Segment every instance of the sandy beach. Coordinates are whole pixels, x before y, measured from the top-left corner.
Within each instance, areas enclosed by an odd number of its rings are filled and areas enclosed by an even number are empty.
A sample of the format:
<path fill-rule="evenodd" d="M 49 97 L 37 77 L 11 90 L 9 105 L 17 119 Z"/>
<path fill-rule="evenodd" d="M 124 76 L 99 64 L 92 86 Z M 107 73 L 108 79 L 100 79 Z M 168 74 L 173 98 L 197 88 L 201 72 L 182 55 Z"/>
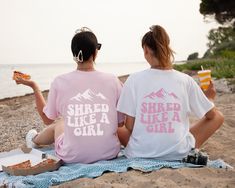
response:
<path fill-rule="evenodd" d="M 125 173 L 105 173 L 100 177 L 93 179 L 83 178 L 62 184 L 55 187 L 96 187 L 94 188 L 103 187 L 125 188 L 134 187 L 204 187 L 219 187 L 235 187 L 235 169 L 217 169 L 207 168 L 193 169 L 185 168 L 176 170 L 170 169 L 163 169 L 149 173 L 144 173 L 139 171 L 131 170 Z M 0 100 L 0 152 L 7 151 L 18 147 L 25 143 L 25 136 L 28 131 L 33 128 L 39 131 L 43 129 L 44 126 L 35 108 L 34 95 L 30 93 L 29 95 Z M 215 102 L 216 106 L 221 110 L 225 117 L 225 121 L 222 127 L 203 145 L 202 150 L 208 153 L 211 160 L 221 158 L 235 168 L 235 101 L 235 95 L 234 86 L 228 86 L 226 80 L 219 80 L 214 82 L 218 92 Z M 120 78 L 125 82 L 126 76 Z M 48 92 L 43 92 L 46 98 Z M 197 119 L 192 118 L 192 122 Z"/>

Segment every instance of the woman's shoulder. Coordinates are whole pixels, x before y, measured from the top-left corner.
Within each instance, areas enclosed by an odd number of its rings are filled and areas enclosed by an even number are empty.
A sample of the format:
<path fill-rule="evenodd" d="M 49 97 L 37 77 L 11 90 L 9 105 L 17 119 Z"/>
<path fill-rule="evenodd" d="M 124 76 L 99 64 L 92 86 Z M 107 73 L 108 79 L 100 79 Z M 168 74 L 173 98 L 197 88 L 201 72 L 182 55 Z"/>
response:
<path fill-rule="evenodd" d="M 100 71 L 96 71 L 96 73 L 95 71 L 93 75 L 95 76 L 91 79 L 93 79 L 100 83 L 106 83 L 106 85 L 108 84 L 115 85 L 119 85 L 121 81 L 120 81 L 119 77 L 111 73 L 104 72 Z"/>
<path fill-rule="evenodd" d="M 177 81 L 183 83 L 188 86 L 191 87 L 191 85 L 193 85 L 197 84 L 197 77 L 195 76 L 191 76 L 185 73 L 175 70 L 174 71 L 176 75 L 175 77 L 175 81 Z"/>
<path fill-rule="evenodd" d="M 56 78 L 64 78 L 69 77 L 75 74 L 76 71 L 72 71 L 64 73 L 63 73 L 57 76 Z"/>
<path fill-rule="evenodd" d="M 96 73 L 96 76 L 104 79 L 110 79 L 114 80 L 118 79 L 118 77 L 112 73 L 104 72 L 100 71 L 96 71 L 97 75 Z"/>
<path fill-rule="evenodd" d="M 110 77 L 117 77 L 112 73 L 107 72 L 99 71 L 100 70 L 96 71 L 98 75 L 100 75 Z"/>
<path fill-rule="evenodd" d="M 175 75 L 183 79 L 190 79 L 188 80 L 194 79 L 189 75 L 187 74 L 174 69 L 173 69 L 175 74 L 177 74 Z"/>
<path fill-rule="evenodd" d="M 56 83 L 54 82 L 59 82 L 63 80 L 67 80 L 71 79 L 71 76 L 72 78 L 75 73 L 75 71 L 73 71 L 65 73 L 55 76 L 53 82 Z"/>
<path fill-rule="evenodd" d="M 149 74 L 148 71 L 150 70 L 148 69 L 144 70 L 142 70 L 137 72 L 131 73 L 129 77 L 131 79 L 143 78 L 144 75 Z"/>

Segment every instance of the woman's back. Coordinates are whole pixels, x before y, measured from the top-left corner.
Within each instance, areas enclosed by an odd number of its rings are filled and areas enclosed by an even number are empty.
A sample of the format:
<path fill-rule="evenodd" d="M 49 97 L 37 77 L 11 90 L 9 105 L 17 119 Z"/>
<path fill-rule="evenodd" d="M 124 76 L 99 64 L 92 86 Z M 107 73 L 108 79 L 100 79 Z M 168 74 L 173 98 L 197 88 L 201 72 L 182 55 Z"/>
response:
<path fill-rule="evenodd" d="M 119 80 L 113 75 L 96 71 L 88 71 L 88 72 L 76 70 L 67 74 L 62 75 L 56 78 L 52 84 L 48 98 L 48 104 L 44 111 L 52 120 L 60 114 L 64 120 L 64 136 L 63 143 L 56 154 L 66 162 L 75 162 L 90 163 L 98 160 L 115 158 L 120 149 L 120 143 L 115 133 L 116 133 L 118 125 L 118 117 L 116 109 L 116 105 L 121 91 L 121 85 Z M 124 121 L 121 118 L 119 122 Z"/>
<path fill-rule="evenodd" d="M 150 69 L 134 74 L 125 82 L 120 99 L 118 103 L 118 110 L 126 115 L 125 127 L 118 130 L 119 137 L 122 144 L 126 146 L 125 153 L 127 157 L 135 157 L 158 158 L 166 160 L 180 160 L 186 156 L 192 148 L 199 147 L 223 124 L 223 115 L 215 109 L 213 104 L 204 94 L 201 89 L 193 79 L 187 75 L 172 69 L 173 52 L 169 45 L 170 41 L 169 37 L 164 28 L 158 25 L 153 25 L 150 29 L 142 38 L 142 46 L 145 58 L 151 67 Z M 189 128 L 189 113 L 194 113 L 200 120 Z M 214 95 L 213 88 L 213 84 L 210 84 L 210 96 L 213 101 Z"/>
<path fill-rule="evenodd" d="M 91 163 L 100 160 L 106 160 L 116 157 L 120 149 L 120 143 L 117 136 L 117 131 L 118 125 L 122 127 L 124 120 L 124 115 L 118 115 L 116 107 L 121 91 L 122 85 L 118 78 L 113 75 L 96 71 L 94 65 L 98 52 L 101 48 L 101 43 L 99 43 L 94 33 L 88 28 L 84 27 L 76 31 L 71 42 L 71 50 L 73 55 L 73 59 L 77 64 L 77 69 L 72 72 L 58 76 L 52 83 L 49 91 L 47 104 L 37 84 L 32 80 L 16 80 L 17 82 L 31 87 L 34 91 L 36 102 L 37 110 L 43 121 L 48 126 L 39 133 L 34 129 L 30 130 L 26 136 L 26 145 L 29 147 L 37 147 L 41 145 L 46 145 L 54 143 L 56 155 L 66 163 L 72 163 L 76 162 L 85 163 Z M 55 122 L 59 118 L 61 119 Z"/>
<path fill-rule="evenodd" d="M 189 113 L 195 113 L 199 116 L 202 116 L 212 107 L 194 80 L 187 75 L 172 69 L 170 70 L 150 69 L 131 75 L 125 84 L 123 90 L 118 107 L 124 113 L 135 118 L 134 127 L 128 145 L 126 146 L 125 153 L 127 157 L 134 157 L 157 158 L 168 160 L 182 159 L 195 144 L 195 140 L 189 130 Z M 205 104 L 203 109 L 200 107 L 200 103 Z"/>

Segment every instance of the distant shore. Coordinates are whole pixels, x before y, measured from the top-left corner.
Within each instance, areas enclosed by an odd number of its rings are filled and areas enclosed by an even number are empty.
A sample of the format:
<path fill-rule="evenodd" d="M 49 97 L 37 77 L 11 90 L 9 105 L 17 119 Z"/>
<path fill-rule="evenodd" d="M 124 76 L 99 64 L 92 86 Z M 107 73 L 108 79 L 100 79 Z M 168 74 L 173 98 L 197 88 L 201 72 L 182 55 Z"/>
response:
<path fill-rule="evenodd" d="M 15 99 L 19 98 L 33 95 L 33 90 L 32 93 L 28 93 L 24 95 L 18 96 L 8 97 L 1 99 L 0 98 L 0 102 L 3 102 L 11 99 Z M 117 77 L 121 80 L 120 81 L 124 83 L 126 79 L 127 79 L 129 75 L 124 75 Z M 42 94 L 43 93 L 47 94 L 49 90 L 50 89 L 45 89 L 47 90 L 42 90 Z"/>

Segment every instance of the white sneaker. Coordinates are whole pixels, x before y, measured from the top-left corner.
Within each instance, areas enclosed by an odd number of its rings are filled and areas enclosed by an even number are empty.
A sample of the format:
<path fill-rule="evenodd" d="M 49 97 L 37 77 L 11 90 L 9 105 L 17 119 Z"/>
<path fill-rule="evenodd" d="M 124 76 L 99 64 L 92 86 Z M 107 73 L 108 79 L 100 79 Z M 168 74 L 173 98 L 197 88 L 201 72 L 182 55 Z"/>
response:
<path fill-rule="evenodd" d="M 37 144 L 34 143 L 33 140 L 38 134 L 38 133 L 35 129 L 31 129 L 31 131 L 30 129 L 26 136 L 26 146 L 29 148 L 37 148 L 38 147 Z"/>

